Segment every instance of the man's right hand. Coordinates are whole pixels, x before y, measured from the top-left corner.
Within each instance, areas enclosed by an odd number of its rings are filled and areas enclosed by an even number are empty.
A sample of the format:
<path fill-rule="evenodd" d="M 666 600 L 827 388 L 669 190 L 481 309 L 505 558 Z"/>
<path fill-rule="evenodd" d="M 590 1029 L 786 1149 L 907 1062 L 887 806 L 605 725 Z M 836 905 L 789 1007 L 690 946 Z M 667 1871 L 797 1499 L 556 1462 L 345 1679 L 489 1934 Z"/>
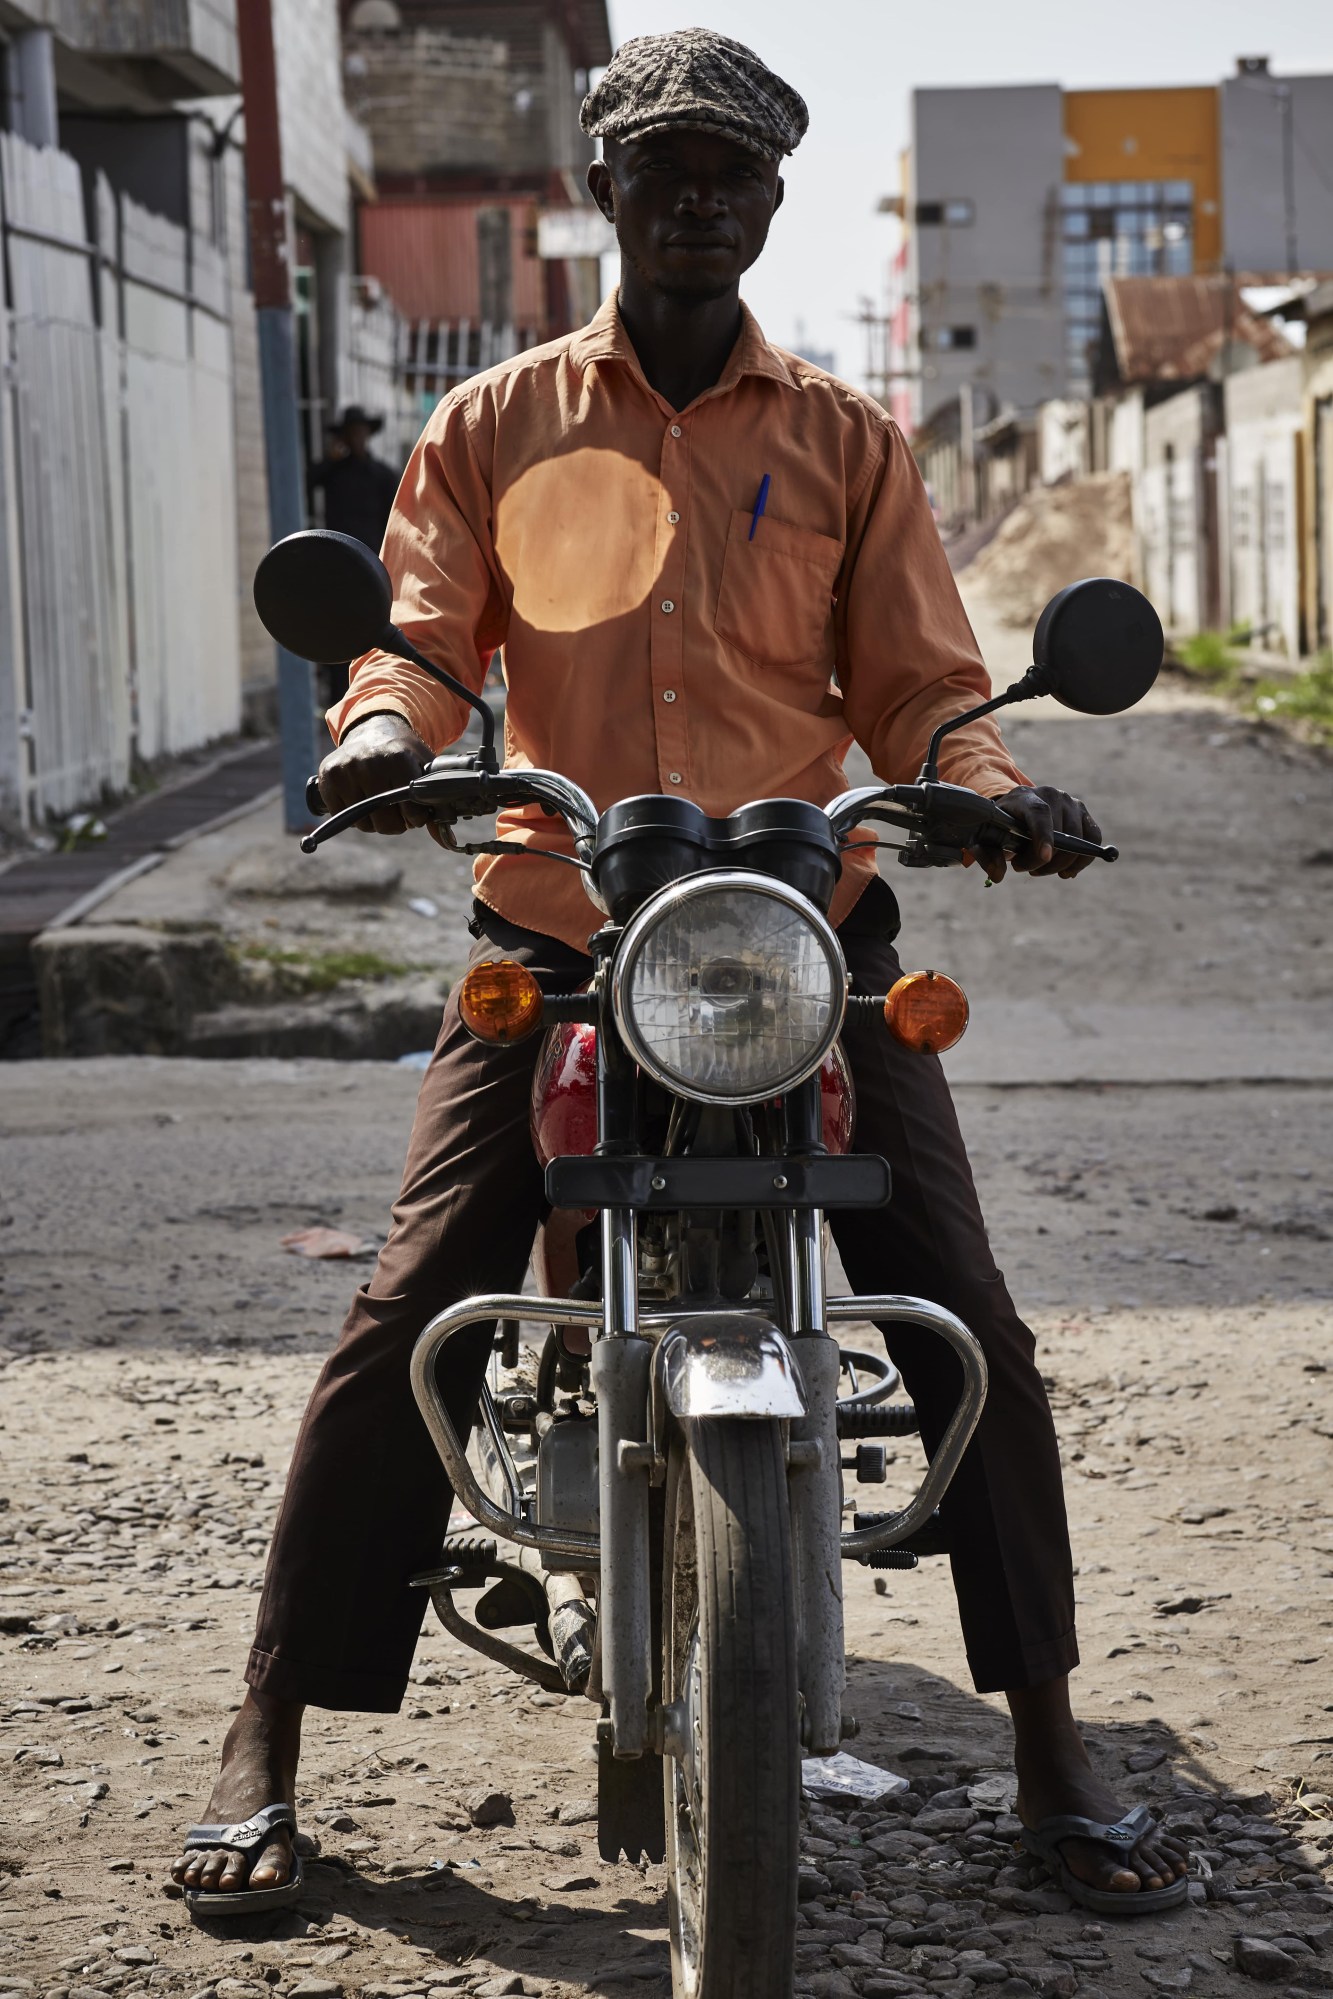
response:
<path fill-rule="evenodd" d="M 329 812 L 337 811 L 376 794 L 406 785 L 422 773 L 434 754 L 404 717 L 389 712 L 369 716 L 351 726 L 340 744 L 321 763 L 318 775 L 319 789 Z M 384 808 L 359 823 L 358 831 L 396 835 L 426 822 L 427 815 L 397 804 Z"/>

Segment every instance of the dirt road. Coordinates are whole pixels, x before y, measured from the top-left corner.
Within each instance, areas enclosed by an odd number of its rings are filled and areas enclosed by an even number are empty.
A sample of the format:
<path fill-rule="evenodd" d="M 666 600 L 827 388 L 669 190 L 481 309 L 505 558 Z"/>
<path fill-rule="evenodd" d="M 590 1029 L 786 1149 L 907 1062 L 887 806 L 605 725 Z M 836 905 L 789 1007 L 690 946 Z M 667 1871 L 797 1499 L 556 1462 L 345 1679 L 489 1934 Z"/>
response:
<path fill-rule="evenodd" d="M 1086 1921 L 1015 1858 L 1002 1703 L 970 1692 L 945 1568 L 847 1579 L 857 1753 L 912 1777 L 909 1799 L 875 1814 L 811 1810 L 802 1901 L 801 1990 L 830 1999 L 924 1992 L 1116 1999 L 1140 1991 L 1312 1991 L 1333 1988 L 1333 1362 L 1331 1346 L 1333 924 L 1328 904 L 1329 765 L 1174 691 L 1135 716 L 1099 723 L 1028 711 L 1009 732 L 1027 769 L 1084 791 L 1126 857 L 1075 886 L 892 877 L 906 907 L 905 957 L 960 972 L 978 1016 L 955 1066 L 961 1109 L 1001 1261 L 1037 1328 L 1063 1434 L 1085 1655 L 1077 1690 L 1096 1759 L 1123 1788 L 1191 1826 L 1207 1873 L 1189 1910 L 1145 1927 Z M 605 1869 L 595 1858 L 588 1714 L 523 1690 L 436 1632 L 423 1639 L 410 1700 L 400 1717 L 310 1716 L 299 1810 L 320 1849 L 301 1914 L 232 1938 L 192 1929 L 161 1879 L 180 1829 L 201 1807 L 239 1679 L 270 1522 L 309 1378 L 335 1332 L 355 1271 L 285 1255 L 278 1238 L 304 1222 L 331 1221 L 369 1238 L 382 1231 L 412 1110 L 416 1076 L 385 1064 L 117 1062 L 10 1066 L 0 1094 L 4 1146 L 0 1569 L 0 1718 L 8 1776 L 0 1837 L 0 1994 L 316 1999 L 524 1991 L 551 1999 L 668 1991 L 661 1870 Z M 491 1789 L 511 1797 L 514 1824 L 477 1829 L 468 1805 Z M 893 1488 L 912 1476 L 912 1451 L 900 1448 Z"/>

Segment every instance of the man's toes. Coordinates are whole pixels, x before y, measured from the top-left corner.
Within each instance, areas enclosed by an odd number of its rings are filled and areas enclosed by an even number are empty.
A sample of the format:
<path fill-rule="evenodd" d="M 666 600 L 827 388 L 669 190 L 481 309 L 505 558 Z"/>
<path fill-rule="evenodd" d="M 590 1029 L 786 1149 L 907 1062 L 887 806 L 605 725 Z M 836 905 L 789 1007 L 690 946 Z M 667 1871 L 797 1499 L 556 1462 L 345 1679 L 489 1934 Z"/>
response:
<path fill-rule="evenodd" d="M 1085 1841 L 1070 1842 L 1064 1849 L 1066 1861 L 1072 1873 L 1086 1884 L 1099 1890 L 1117 1892 L 1134 1892 L 1140 1885 L 1138 1874 L 1119 1863 L 1105 1847 Z"/>
<path fill-rule="evenodd" d="M 250 1883 L 257 1888 L 265 1888 L 283 1885 L 290 1877 L 289 1849 L 285 1840 L 275 1839 L 264 1849 L 250 1875 Z"/>
<path fill-rule="evenodd" d="M 200 1872 L 198 1885 L 203 1892 L 217 1892 L 222 1877 L 227 1865 L 229 1856 L 224 1850 L 213 1850 L 205 1854 Z"/>
<path fill-rule="evenodd" d="M 247 1855 L 233 1852 L 228 1855 L 218 1884 L 219 1892 L 236 1892 L 248 1886 L 249 1874 Z"/>
<path fill-rule="evenodd" d="M 186 1851 L 174 1864 L 171 1871 L 173 1877 L 180 1885 L 193 1889 L 197 1887 L 204 1857 L 199 1851 L 191 1849 Z"/>
<path fill-rule="evenodd" d="M 1151 1890 L 1168 1886 L 1188 1873 L 1188 1852 L 1177 1843 L 1163 1837 L 1154 1839 L 1137 1850 L 1134 1859 L 1144 1887 Z"/>

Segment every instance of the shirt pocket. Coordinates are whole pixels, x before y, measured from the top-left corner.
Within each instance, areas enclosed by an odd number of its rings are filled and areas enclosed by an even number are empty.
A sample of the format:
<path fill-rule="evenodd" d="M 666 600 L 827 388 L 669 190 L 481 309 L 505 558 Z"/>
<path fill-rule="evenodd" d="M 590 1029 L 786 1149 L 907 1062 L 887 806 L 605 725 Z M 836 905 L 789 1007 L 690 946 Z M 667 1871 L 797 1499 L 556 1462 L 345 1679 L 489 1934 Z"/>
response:
<path fill-rule="evenodd" d="M 723 641 L 757 663 L 779 666 L 812 663 L 827 669 L 832 659 L 833 590 L 843 558 L 844 545 L 831 537 L 762 514 L 752 539 L 753 512 L 741 509 L 732 513 L 715 618 L 715 631 Z"/>

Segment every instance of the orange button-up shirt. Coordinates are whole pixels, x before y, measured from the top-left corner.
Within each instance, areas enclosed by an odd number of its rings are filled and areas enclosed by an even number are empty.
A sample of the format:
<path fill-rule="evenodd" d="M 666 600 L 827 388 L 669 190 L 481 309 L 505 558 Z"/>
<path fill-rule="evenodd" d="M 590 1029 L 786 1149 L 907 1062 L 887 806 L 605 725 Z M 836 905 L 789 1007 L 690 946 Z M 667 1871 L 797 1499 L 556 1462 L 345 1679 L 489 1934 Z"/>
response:
<path fill-rule="evenodd" d="M 876 403 L 812 365 L 767 343 L 750 312 L 719 382 L 679 412 L 649 386 L 611 298 L 586 328 L 464 382 L 437 406 L 406 468 L 383 547 L 396 587 L 394 618 L 420 651 L 477 690 L 495 649 L 504 648 L 506 765 L 551 768 L 584 787 L 601 810 L 625 796 L 657 792 L 687 797 L 718 817 L 755 798 L 789 796 L 824 805 L 846 787 L 842 760 L 854 737 L 883 781 L 914 779 L 934 726 L 990 694 L 989 680 L 953 581 L 919 474 L 899 429 Z M 513 853 L 477 861 L 476 894 L 510 920 L 582 948 L 599 919 L 572 867 Z M 356 662 L 348 695 L 328 716 L 336 740 L 368 713 L 399 712 L 437 752 L 461 735 L 470 711 L 417 669 L 377 651 Z M 994 796 L 1025 782 L 989 718 L 945 738 L 941 775 Z M 534 808 L 500 815 L 500 836 L 531 846 L 572 850 L 563 824 Z M 874 872 L 872 852 L 848 853 L 830 915 L 841 922 Z M 755 525 L 754 508 L 766 474 L 768 503 Z"/>

